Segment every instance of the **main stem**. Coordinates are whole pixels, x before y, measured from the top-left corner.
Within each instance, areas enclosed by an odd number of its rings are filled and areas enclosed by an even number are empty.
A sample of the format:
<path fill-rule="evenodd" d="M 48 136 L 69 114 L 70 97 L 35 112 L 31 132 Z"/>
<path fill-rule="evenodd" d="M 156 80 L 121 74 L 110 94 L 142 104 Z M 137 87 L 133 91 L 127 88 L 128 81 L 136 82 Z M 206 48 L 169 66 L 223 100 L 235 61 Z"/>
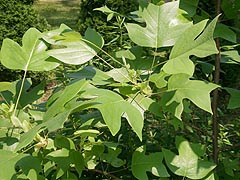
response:
<path fill-rule="evenodd" d="M 212 104 L 213 112 L 213 157 L 215 164 L 218 164 L 218 157 L 219 153 L 218 140 L 219 129 L 218 114 L 217 110 L 218 106 L 218 89 L 215 89 L 213 93 L 213 100 Z M 221 56 L 220 51 L 220 42 L 218 38 L 214 41 L 216 41 L 216 45 L 219 52 L 216 56 L 215 59 L 215 67 L 214 78 L 214 82 L 215 84 L 219 84 L 220 68 L 220 60 Z M 216 5 L 216 13 L 217 15 L 220 14 L 221 8 L 220 10 L 221 0 L 217 0 L 215 1 Z"/>

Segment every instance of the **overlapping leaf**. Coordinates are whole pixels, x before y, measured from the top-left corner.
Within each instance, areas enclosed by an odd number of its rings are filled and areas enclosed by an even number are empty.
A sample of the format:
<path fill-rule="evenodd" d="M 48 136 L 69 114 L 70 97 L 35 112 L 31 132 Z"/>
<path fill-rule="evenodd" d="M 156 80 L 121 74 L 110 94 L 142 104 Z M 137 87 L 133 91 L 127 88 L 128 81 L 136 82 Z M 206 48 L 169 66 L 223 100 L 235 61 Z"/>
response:
<path fill-rule="evenodd" d="M 174 174 L 192 179 L 202 179 L 208 175 L 215 167 L 214 163 L 200 159 L 199 156 L 203 154 L 204 151 L 202 150 L 201 145 L 195 144 L 191 144 L 186 140 L 180 137 L 176 137 L 176 144 L 178 149 L 179 155 L 176 155 L 170 151 L 166 149 L 163 149 L 164 157 L 168 167 Z"/>
<path fill-rule="evenodd" d="M 189 80 L 189 76 L 186 74 L 175 74 L 177 75 L 173 75 L 169 78 L 168 85 L 168 93 L 164 94 L 163 100 L 162 103 L 169 107 L 173 106 L 175 116 L 180 119 L 181 119 L 181 115 L 183 111 L 183 99 L 188 99 L 192 101 L 195 105 L 204 110 L 210 113 L 212 113 L 211 107 L 210 92 L 216 88 L 218 87 L 218 85 L 198 80 Z"/>
<path fill-rule="evenodd" d="M 207 27 L 204 31 L 204 29 L 207 23 L 207 20 L 204 20 L 188 28 L 179 38 L 175 44 L 171 52 L 169 60 L 163 67 L 163 69 L 166 73 L 170 74 L 174 74 L 183 73 L 188 74 L 192 76 L 194 72 L 194 66 L 193 62 L 188 58 L 192 55 L 194 55 L 201 58 L 214 54 L 218 53 L 213 36 L 214 29 L 218 18 L 217 16 Z"/>
<path fill-rule="evenodd" d="M 93 98 L 92 102 L 91 103 L 88 108 L 94 108 L 98 109 L 101 113 L 106 124 L 110 130 L 113 135 L 117 135 L 115 134 L 120 130 L 121 124 L 121 117 L 125 116 L 127 120 L 130 125 L 133 129 L 134 132 L 136 133 L 140 140 L 142 140 L 143 116 L 142 118 L 142 116 L 138 109 L 136 108 L 128 102 L 124 100 L 121 96 L 111 91 L 103 89 L 99 89 L 95 88 L 96 89 L 88 89 L 84 92 L 81 95 L 82 98 L 87 98 L 85 97 Z"/>
<path fill-rule="evenodd" d="M 148 47 L 158 48 L 159 47 L 172 46 L 182 33 L 185 30 L 192 24 L 186 17 L 185 19 L 186 12 L 179 10 L 179 1 L 172 2 L 166 3 L 160 6 L 155 5 L 150 3 L 145 7 L 141 8 L 139 14 L 141 15 L 146 24 L 146 27 L 142 27 L 136 24 L 130 23 L 126 25 L 129 35 L 129 36 L 133 42 L 141 46 Z"/>
<path fill-rule="evenodd" d="M 47 53 L 51 56 L 65 63 L 74 65 L 83 64 L 87 62 L 97 55 L 97 54 L 102 47 L 104 43 L 103 39 L 95 30 L 88 28 L 86 32 L 84 37 L 82 37 L 79 33 L 72 30 L 68 27 L 65 25 L 61 25 L 59 29 L 51 32 L 51 31 L 47 33 L 44 37 L 45 40 L 51 44 L 54 45 L 54 49 L 51 50 Z"/>
<path fill-rule="evenodd" d="M 163 158 L 163 154 L 162 152 L 152 153 L 148 155 L 145 155 L 145 151 L 144 147 L 139 147 L 133 154 L 132 162 L 131 169 L 132 167 L 132 172 L 135 177 L 140 180 L 148 180 L 148 177 L 146 173 L 148 171 L 152 173 L 154 175 L 160 177 L 169 177 L 169 175 L 165 167 L 162 162 Z"/>
<path fill-rule="evenodd" d="M 6 67 L 10 69 L 21 70 L 28 71 L 26 70 L 37 71 L 46 71 L 51 70 L 58 66 L 59 64 L 60 63 L 56 62 L 54 58 L 50 57 L 47 53 L 47 48 L 46 44 L 42 41 L 40 40 L 41 36 L 41 34 L 38 30 L 34 28 L 31 28 L 24 34 L 22 42 L 23 46 L 22 47 L 11 39 L 4 39 L 1 50 L 0 55 L 0 60 L 2 64 Z"/>

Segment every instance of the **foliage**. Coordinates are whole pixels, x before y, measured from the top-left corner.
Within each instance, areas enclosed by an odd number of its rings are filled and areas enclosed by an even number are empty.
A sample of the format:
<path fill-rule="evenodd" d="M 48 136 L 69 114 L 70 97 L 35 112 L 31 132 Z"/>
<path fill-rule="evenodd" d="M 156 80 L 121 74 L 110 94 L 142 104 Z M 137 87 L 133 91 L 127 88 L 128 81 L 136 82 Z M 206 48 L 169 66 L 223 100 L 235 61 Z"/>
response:
<path fill-rule="evenodd" d="M 0 43 L 1 45 L 4 38 L 9 38 L 20 43 L 21 43 L 21 38 L 23 35 L 29 28 L 34 27 L 40 30 L 40 31 L 44 31 L 48 29 L 49 27 L 46 20 L 42 17 L 41 17 L 33 10 L 29 4 L 33 3 L 29 1 L 11 0 L 1 0 L 0 5 L 0 19 L 1 23 L 0 30 Z M 0 65 L 0 80 L 3 81 L 11 81 L 16 80 L 21 77 L 22 73 L 19 71 L 12 71 L 8 69 L 4 68 L 4 66 Z M 39 74 L 30 72 L 29 73 L 35 80 L 33 81 L 41 81 L 42 79 L 43 74 Z"/>
<path fill-rule="evenodd" d="M 181 1 L 176 1 L 165 3 L 161 1 L 158 5 L 142 2 L 132 22 L 126 24 L 130 42 L 127 47 L 120 46 L 113 52 L 107 52 L 103 49 L 106 42 L 100 34 L 93 29 L 88 28 L 83 35 L 62 24 L 58 29 L 41 33 L 35 28 L 28 29 L 22 37 L 22 45 L 7 37 L 3 42 L 0 53 L 1 64 L 10 69 L 17 70 L 22 70 L 24 74 L 21 80 L 10 82 L 0 82 L 0 168 L 4 170 L 0 175 L 0 179 L 139 179 L 143 180 L 152 179 L 234 179 L 239 179 L 240 171 L 237 150 L 232 144 L 238 142 L 240 135 L 239 130 L 231 126 L 222 126 L 219 133 L 219 146 L 230 145 L 232 152 L 223 152 L 219 158 L 219 165 L 213 163 L 211 157 L 212 148 L 211 123 L 209 119 L 212 113 L 211 106 L 211 91 L 221 87 L 199 76 L 199 72 L 212 74 L 211 70 L 199 69 L 199 64 L 211 64 L 206 61 L 219 51 L 214 42 L 214 32 L 219 16 L 209 21 L 205 20 L 193 21 L 179 6 L 185 9 L 195 20 L 196 4 L 188 6 Z M 27 78 L 27 71 L 49 71 L 56 68 L 59 64 L 82 65 L 78 70 L 65 70 L 63 83 L 57 86 L 48 100 L 43 102 L 40 98 L 43 93 L 44 84 L 32 87 L 31 79 Z M 239 108 L 239 91 L 232 88 L 223 87 L 231 96 L 228 108 Z M 223 54 L 232 61 L 237 62 L 239 55 L 225 49 Z M 104 71 L 92 66 L 92 62 L 100 61 L 111 70 Z M 105 6 L 97 10 L 107 13 L 109 18 L 114 17 L 115 12 Z M 224 170 L 214 172 L 217 166 Z M 234 140 L 230 140 L 231 134 L 236 136 Z M 169 16 L 163 16 L 164 12 L 168 12 Z M 239 122 L 235 125 L 238 129 Z M 178 27 L 184 27 L 184 31 Z M 235 48 L 232 44 L 231 50 Z"/>

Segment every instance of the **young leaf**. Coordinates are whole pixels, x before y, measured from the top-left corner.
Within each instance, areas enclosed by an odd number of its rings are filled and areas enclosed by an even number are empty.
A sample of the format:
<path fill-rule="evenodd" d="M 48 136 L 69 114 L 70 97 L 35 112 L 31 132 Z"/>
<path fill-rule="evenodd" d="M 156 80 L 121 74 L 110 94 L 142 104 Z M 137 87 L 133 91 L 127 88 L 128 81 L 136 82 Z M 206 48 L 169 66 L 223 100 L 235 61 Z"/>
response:
<path fill-rule="evenodd" d="M 173 75 L 169 78 L 168 85 L 168 92 L 163 96 L 165 96 L 163 101 L 161 102 L 169 106 L 170 106 L 174 104 L 177 104 L 175 108 L 175 113 L 174 113 L 177 118 L 181 119 L 181 115 L 183 111 L 183 99 L 188 99 L 192 101 L 195 105 L 204 110 L 212 114 L 211 106 L 210 93 L 210 92 L 218 87 L 218 85 L 210 83 L 206 83 L 206 82 L 198 80 L 189 80 L 189 76 L 186 74 L 175 74 L 177 75 Z"/>
<path fill-rule="evenodd" d="M 22 41 L 23 46 L 22 47 L 11 39 L 4 39 L 0 53 L 0 60 L 2 64 L 6 67 L 10 69 L 21 70 L 28 71 L 26 70 L 37 71 L 47 71 L 51 70 L 55 68 L 60 64 L 56 62 L 54 62 L 54 58 L 51 58 L 47 53 L 47 47 L 44 42 L 40 40 L 41 36 L 41 34 L 38 30 L 34 28 L 30 28 L 24 35 Z"/>
<path fill-rule="evenodd" d="M 192 76 L 194 72 L 194 67 L 195 67 L 193 63 L 189 58 L 189 56 L 194 55 L 201 58 L 204 57 L 214 54 L 218 53 L 213 36 L 214 29 L 218 18 L 218 15 L 207 27 L 204 31 L 202 30 L 206 27 L 207 20 L 204 20 L 190 27 L 185 31 L 181 35 L 178 39 L 173 48 L 170 55 L 169 61 L 163 66 L 163 70 L 168 74 L 174 74 L 183 73 L 188 74 Z"/>
<path fill-rule="evenodd" d="M 83 64 L 87 62 L 97 55 L 97 54 L 102 47 L 104 43 L 104 41 L 102 37 L 94 30 L 89 28 L 86 30 L 84 38 L 78 33 L 74 31 L 67 28 L 63 31 L 61 26 L 61 30 L 57 30 L 52 33 L 47 34 L 44 38 L 46 41 L 54 45 L 56 48 L 49 51 L 48 52 L 49 55 L 65 63 L 74 65 Z M 56 35 L 56 32 L 60 33 Z"/>
<path fill-rule="evenodd" d="M 239 108 L 240 106 L 240 90 L 235 89 L 231 88 L 224 88 L 231 96 L 229 101 L 228 108 L 228 109 L 232 109 Z"/>
<path fill-rule="evenodd" d="M 221 60 L 222 63 L 227 63 L 240 64 L 240 56 L 237 50 L 231 50 L 227 51 L 221 52 L 222 57 Z"/>
<path fill-rule="evenodd" d="M 176 145 L 178 149 L 179 155 L 176 155 L 170 151 L 166 149 L 163 149 L 164 157 L 168 167 L 174 174 L 192 179 L 201 179 L 207 176 L 216 166 L 211 162 L 199 159 L 199 156 L 203 154 L 201 149 L 201 145 L 195 144 L 191 144 L 186 140 L 181 137 L 176 137 Z"/>
<path fill-rule="evenodd" d="M 154 175 L 160 177 L 169 177 L 169 175 L 165 167 L 162 162 L 163 160 L 163 153 L 161 152 L 152 153 L 148 155 L 145 155 L 145 148 L 143 147 L 139 147 L 133 154 L 132 162 L 131 169 L 132 167 L 132 172 L 135 177 L 140 180 L 148 180 L 148 177 L 146 173 L 148 171 L 152 173 Z"/>
<path fill-rule="evenodd" d="M 185 19 L 186 12 L 179 10 L 179 1 L 172 2 L 166 3 L 160 6 L 155 5 L 150 3 L 139 11 L 143 11 L 140 13 L 146 24 L 146 27 L 142 27 L 136 24 L 131 23 L 125 24 L 128 31 L 130 39 L 135 43 L 141 46 L 148 47 L 158 48 L 159 47 L 171 46 L 175 44 L 175 42 L 179 37 L 192 23 L 186 18 Z"/>

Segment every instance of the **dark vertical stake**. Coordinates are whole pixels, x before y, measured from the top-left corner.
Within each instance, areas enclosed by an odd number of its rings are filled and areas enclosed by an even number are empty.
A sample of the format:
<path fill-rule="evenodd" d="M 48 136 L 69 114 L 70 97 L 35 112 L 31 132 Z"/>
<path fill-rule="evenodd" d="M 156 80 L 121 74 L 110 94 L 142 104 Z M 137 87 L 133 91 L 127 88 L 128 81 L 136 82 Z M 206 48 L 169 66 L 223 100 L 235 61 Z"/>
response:
<path fill-rule="evenodd" d="M 213 158 L 215 163 L 218 164 L 218 153 L 219 155 L 218 141 L 219 125 L 218 118 L 218 114 L 217 110 L 218 106 L 218 89 L 215 89 L 213 93 L 213 100 L 212 104 L 213 112 Z M 215 41 L 216 41 L 216 45 L 219 51 L 219 52 L 216 56 L 215 61 L 215 65 L 214 82 L 215 84 L 219 84 L 220 68 L 220 60 L 221 56 L 220 51 L 220 42 L 218 37 Z M 215 0 L 216 6 L 216 13 L 217 15 L 221 13 L 221 0 Z"/>

